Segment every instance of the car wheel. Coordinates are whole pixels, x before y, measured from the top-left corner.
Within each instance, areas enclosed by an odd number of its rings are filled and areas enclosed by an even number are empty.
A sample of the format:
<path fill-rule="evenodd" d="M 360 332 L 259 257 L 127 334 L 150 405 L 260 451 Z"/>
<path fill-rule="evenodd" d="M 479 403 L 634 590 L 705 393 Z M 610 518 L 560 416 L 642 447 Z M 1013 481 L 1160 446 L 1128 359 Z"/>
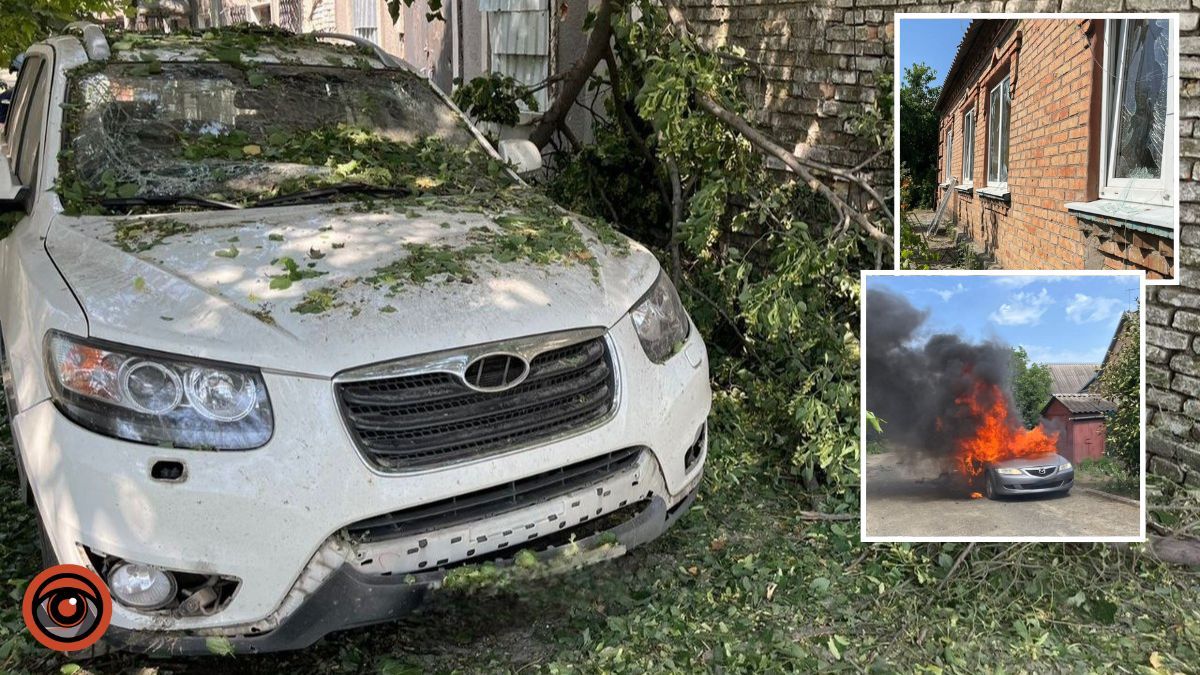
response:
<path fill-rule="evenodd" d="M 989 500 L 998 500 L 999 496 L 995 491 L 993 479 L 991 473 L 987 472 L 985 475 L 984 485 L 985 495 Z"/>

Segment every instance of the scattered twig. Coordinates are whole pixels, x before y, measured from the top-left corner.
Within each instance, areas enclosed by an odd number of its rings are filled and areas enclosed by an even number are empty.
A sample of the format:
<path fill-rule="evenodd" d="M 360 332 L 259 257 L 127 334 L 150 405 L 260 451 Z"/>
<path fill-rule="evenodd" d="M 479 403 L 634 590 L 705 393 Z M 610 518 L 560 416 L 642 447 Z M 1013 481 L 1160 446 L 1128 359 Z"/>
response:
<path fill-rule="evenodd" d="M 955 560 L 947 574 L 938 584 L 939 590 L 945 586 L 955 575 L 961 564 L 974 548 L 976 544 L 975 542 L 970 542 L 959 555 Z"/>

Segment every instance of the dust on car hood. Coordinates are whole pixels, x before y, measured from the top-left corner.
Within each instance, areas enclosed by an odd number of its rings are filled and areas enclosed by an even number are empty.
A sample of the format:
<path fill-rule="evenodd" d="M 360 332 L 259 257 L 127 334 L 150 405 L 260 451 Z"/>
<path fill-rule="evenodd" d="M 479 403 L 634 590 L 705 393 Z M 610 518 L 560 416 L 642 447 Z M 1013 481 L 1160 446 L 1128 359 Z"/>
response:
<path fill-rule="evenodd" d="M 648 250 L 608 230 L 594 228 L 560 210 L 554 212 L 554 227 L 529 219 L 519 210 L 500 213 L 397 202 L 370 206 L 320 205 L 130 217 L 56 217 L 47 232 L 46 248 L 86 312 L 90 336 L 151 349 L 316 376 L 329 376 L 350 367 L 463 346 L 580 327 L 610 327 L 651 287 L 660 267 Z"/>

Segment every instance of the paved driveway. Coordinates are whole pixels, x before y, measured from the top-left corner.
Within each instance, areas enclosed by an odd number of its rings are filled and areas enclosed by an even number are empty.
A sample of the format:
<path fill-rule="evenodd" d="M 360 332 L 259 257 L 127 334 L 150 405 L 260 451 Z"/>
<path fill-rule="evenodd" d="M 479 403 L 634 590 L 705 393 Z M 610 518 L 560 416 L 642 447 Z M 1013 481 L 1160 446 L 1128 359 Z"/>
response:
<path fill-rule="evenodd" d="M 867 456 L 865 515 L 867 536 L 1135 536 L 1139 535 L 1140 513 L 1138 506 L 1113 500 L 1075 488 L 1066 496 L 1006 498 L 1000 501 L 972 499 L 952 489 L 932 471 L 920 472 L 901 465 L 895 452 Z"/>

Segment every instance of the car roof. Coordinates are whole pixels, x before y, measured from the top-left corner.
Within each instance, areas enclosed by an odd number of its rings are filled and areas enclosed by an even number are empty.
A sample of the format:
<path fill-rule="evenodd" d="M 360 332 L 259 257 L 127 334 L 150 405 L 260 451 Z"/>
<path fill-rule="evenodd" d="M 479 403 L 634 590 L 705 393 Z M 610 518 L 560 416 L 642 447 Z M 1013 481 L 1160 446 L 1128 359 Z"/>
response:
<path fill-rule="evenodd" d="M 413 70 L 398 60 L 385 55 L 377 46 L 354 37 L 320 33 L 297 34 L 273 27 L 241 25 L 227 28 L 215 28 L 202 31 L 180 31 L 167 34 L 109 31 L 104 34 L 111 52 L 110 62 L 191 62 L 216 61 L 234 64 L 290 64 L 378 69 L 400 66 Z"/>

